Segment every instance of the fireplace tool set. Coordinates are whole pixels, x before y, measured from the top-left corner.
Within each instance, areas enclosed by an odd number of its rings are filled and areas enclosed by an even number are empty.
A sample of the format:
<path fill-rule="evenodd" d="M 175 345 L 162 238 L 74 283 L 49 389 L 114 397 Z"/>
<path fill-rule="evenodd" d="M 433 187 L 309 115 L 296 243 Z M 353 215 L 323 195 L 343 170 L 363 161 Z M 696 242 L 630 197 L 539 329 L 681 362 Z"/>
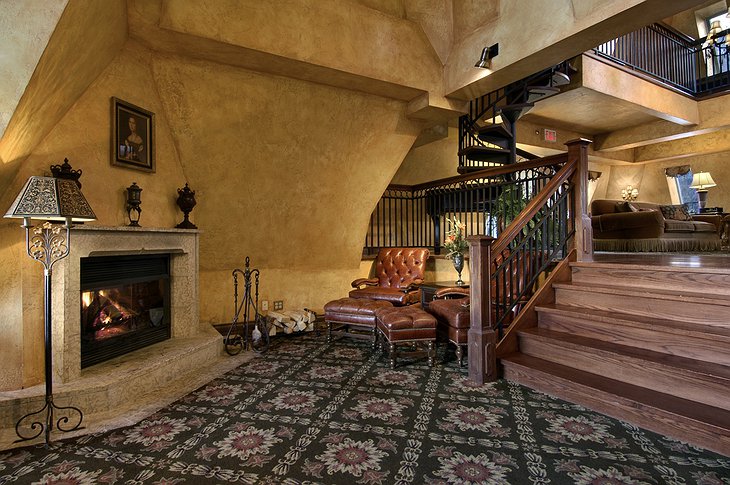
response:
<path fill-rule="evenodd" d="M 250 269 L 250 258 L 246 257 L 244 270 L 234 269 L 232 273 L 234 284 L 234 306 L 235 312 L 232 323 L 224 339 L 225 350 L 230 355 L 235 355 L 248 348 L 250 343 L 251 350 L 262 353 L 269 348 L 269 326 L 267 318 L 258 312 L 259 282 L 260 271 L 256 269 Z M 238 285 L 239 274 L 243 276 L 244 284 L 244 294 L 239 304 Z M 255 289 L 252 295 L 252 275 L 255 280 Z"/>

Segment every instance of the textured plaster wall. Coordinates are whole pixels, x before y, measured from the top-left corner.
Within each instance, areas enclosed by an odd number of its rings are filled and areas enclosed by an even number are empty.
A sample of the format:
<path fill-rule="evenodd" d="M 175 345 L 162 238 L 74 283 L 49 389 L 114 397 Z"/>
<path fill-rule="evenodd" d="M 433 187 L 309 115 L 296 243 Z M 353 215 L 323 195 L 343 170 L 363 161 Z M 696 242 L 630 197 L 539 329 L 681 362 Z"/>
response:
<path fill-rule="evenodd" d="M 60 0 L 52 2 L 45 0 L 26 0 L 22 1 L 0 0 L 1 13 L 0 18 L 0 43 L 3 47 L 0 57 L 0 72 L 4 73 L 0 81 L 0 138 L 3 133 L 17 104 L 20 99 L 42 53 L 68 0 Z"/>
<path fill-rule="evenodd" d="M 188 62 L 172 56 L 158 58 L 154 65 L 155 77 L 184 171 L 199 201 L 192 218 L 201 230 L 201 319 L 212 322 L 229 320 L 232 295 L 231 270 L 243 267 L 246 255 L 262 272 L 262 290 L 269 299 L 283 299 L 287 308 L 322 307 L 326 301 L 345 294 L 351 280 L 359 274 L 360 256 L 370 213 L 421 129 L 417 124 L 405 118 L 405 103 L 327 86 L 263 74 L 206 62 Z"/>
<path fill-rule="evenodd" d="M 165 0 L 159 25 L 170 31 L 184 33 L 286 58 L 327 67 L 340 71 L 441 93 L 442 64 L 418 24 L 350 1 L 334 0 L 289 0 L 281 2 L 262 2 L 258 0 L 214 0 L 192 2 L 185 0 Z"/>
<path fill-rule="evenodd" d="M 620 191 L 629 183 L 639 187 L 639 200 L 663 204 L 671 204 L 671 198 L 664 170 L 665 168 L 679 165 L 689 165 L 694 173 L 702 171 L 709 172 L 718 185 L 708 190 L 707 207 L 722 207 L 726 210 L 730 209 L 730 192 L 727 185 L 730 181 L 730 167 L 727 163 L 727 156 L 724 152 L 694 157 L 690 159 L 673 160 L 632 166 L 613 166 L 606 198 L 621 199 Z"/>
<path fill-rule="evenodd" d="M 459 175 L 457 171 L 458 165 L 458 128 L 449 127 L 447 137 L 428 144 L 411 149 L 400 166 L 391 183 L 395 184 L 412 185 L 428 182 L 438 179 Z"/>
<path fill-rule="evenodd" d="M 3 369 L 0 373 L 0 391 L 17 387 L 22 383 L 23 369 L 23 343 L 22 306 L 17 304 L 22 300 L 22 295 L 20 282 L 22 274 L 19 262 L 24 255 L 23 248 L 18 236 L 22 231 L 17 223 L 13 224 L 5 222 L 0 226 L 0 265 L 3 269 L 0 273 L 0 317 L 0 352 L 3 362 Z"/>

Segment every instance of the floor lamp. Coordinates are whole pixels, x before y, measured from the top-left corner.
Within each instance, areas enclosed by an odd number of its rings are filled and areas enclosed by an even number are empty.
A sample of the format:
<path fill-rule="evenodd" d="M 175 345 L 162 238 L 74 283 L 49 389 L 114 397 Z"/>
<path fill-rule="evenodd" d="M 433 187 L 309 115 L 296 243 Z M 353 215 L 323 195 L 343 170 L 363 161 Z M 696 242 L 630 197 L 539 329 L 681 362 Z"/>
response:
<path fill-rule="evenodd" d="M 22 218 L 26 236 L 27 255 L 44 265 L 44 272 L 45 376 L 45 404 L 40 410 L 27 414 L 20 418 L 16 424 L 16 433 L 19 438 L 16 443 L 35 439 L 45 431 L 45 443 L 50 444 L 50 435 L 54 425 L 54 413 L 58 411 L 60 416 L 55 423 L 55 427 L 63 433 L 80 429 L 83 417 L 81 410 L 73 406 L 61 407 L 53 403 L 53 376 L 51 304 L 52 267 L 55 263 L 68 255 L 70 248 L 70 229 L 73 222 L 90 221 L 97 218 L 84 197 L 75 181 L 50 177 L 31 176 L 28 180 L 13 204 L 5 215 L 6 218 Z M 47 221 L 35 229 L 31 224 L 31 218 Z M 49 221 L 63 221 L 63 225 L 53 224 Z M 27 435 L 23 431 L 23 427 L 29 428 Z"/>

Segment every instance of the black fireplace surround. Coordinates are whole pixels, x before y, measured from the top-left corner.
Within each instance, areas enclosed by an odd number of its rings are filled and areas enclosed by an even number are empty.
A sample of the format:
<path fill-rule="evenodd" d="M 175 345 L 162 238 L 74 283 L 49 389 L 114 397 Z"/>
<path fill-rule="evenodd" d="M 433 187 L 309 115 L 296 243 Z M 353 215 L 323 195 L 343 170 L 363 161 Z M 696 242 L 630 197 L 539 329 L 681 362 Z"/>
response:
<path fill-rule="evenodd" d="M 170 338 L 171 332 L 170 309 L 170 254 L 145 254 L 91 257 L 81 259 L 81 367 L 84 368 Z"/>

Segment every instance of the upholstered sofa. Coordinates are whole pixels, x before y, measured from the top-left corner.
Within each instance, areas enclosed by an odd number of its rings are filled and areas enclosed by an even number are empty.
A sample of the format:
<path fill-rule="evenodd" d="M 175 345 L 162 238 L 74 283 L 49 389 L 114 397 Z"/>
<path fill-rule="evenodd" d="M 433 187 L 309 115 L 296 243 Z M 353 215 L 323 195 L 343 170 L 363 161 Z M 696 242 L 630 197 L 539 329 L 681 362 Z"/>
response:
<path fill-rule="evenodd" d="M 719 215 L 690 215 L 683 206 L 662 205 L 645 202 L 633 202 L 599 199 L 591 203 L 591 218 L 593 231 L 594 249 L 600 251 L 660 252 L 669 251 L 706 251 L 719 250 L 721 245 L 720 232 L 722 223 Z"/>

